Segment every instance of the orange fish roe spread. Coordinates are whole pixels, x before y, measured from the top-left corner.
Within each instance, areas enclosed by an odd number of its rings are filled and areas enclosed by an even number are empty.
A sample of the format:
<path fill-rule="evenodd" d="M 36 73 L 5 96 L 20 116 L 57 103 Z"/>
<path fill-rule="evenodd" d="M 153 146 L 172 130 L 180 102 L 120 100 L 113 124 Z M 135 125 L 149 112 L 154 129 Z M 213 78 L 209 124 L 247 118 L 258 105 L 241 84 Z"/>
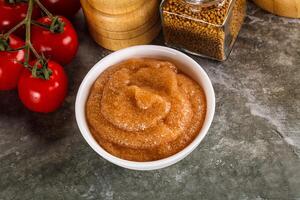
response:
<path fill-rule="evenodd" d="M 104 71 L 95 82 L 91 89 L 86 106 L 86 114 L 89 127 L 92 134 L 99 144 L 107 151 L 113 155 L 123 159 L 135 161 L 150 161 L 162 159 L 172 155 L 180 151 L 192 142 L 199 132 L 204 122 L 206 111 L 206 99 L 202 88 L 194 81 L 183 73 L 179 72 L 173 63 L 159 60 L 142 58 L 144 59 L 131 59 L 111 67 Z"/>

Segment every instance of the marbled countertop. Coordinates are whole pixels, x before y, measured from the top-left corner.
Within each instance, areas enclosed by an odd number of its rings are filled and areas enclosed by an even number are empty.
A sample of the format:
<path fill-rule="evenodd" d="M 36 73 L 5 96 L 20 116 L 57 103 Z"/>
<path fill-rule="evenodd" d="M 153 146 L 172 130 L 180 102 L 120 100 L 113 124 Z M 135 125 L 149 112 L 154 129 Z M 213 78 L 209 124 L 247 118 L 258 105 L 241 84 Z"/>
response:
<path fill-rule="evenodd" d="M 177 164 L 161 170 L 145 172 L 127 170 L 114 165 L 101 158 L 90 148 L 81 135 L 76 124 L 74 113 L 75 96 L 81 81 L 92 66 L 110 52 L 96 45 L 89 36 L 81 14 L 73 21 L 79 33 L 80 47 L 76 59 L 66 68 L 70 81 L 68 97 L 60 110 L 52 114 L 44 115 L 32 113 L 25 109 L 19 101 L 16 92 L 0 92 L 0 200 L 20 199 L 24 200 L 35 199 L 84 199 L 88 200 L 99 199 L 141 199 L 145 200 L 160 199 L 183 199 L 300 199 L 300 20 L 281 18 L 267 13 L 249 3 L 248 15 L 229 59 L 222 63 L 196 57 L 192 57 L 207 71 L 213 83 L 216 94 L 216 113 L 211 129 L 199 147 L 189 156 Z M 162 34 L 152 43 L 163 44 Z"/>

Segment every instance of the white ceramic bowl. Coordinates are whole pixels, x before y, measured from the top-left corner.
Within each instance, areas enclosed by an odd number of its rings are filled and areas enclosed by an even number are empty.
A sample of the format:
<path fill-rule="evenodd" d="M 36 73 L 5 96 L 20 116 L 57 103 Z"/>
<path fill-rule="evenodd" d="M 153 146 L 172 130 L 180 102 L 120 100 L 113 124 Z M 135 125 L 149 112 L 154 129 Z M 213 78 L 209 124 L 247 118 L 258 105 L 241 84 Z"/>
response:
<path fill-rule="evenodd" d="M 197 147 L 206 135 L 213 119 L 215 108 L 215 94 L 210 79 L 206 73 L 197 62 L 185 54 L 176 50 L 162 46 L 148 45 L 143 45 L 141 46 L 137 46 L 131 47 L 117 51 L 105 57 L 97 63 L 95 65 L 88 73 L 81 84 L 77 95 L 75 108 L 77 124 L 84 138 L 94 151 L 107 160 L 122 167 L 135 170 L 151 170 L 163 168 L 171 165 L 183 159 Z M 103 149 L 95 140 L 89 130 L 86 119 L 85 112 L 85 106 L 89 93 L 91 87 L 100 74 L 106 69 L 111 66 L 131 58 L 137 58 L 139 57 L 156 58 L 170 61 L 176 64 L 179 69 L 191 77 L 201 85 L 205 92 L 207 103 L 207 111 L 205 120 L 203 126 L 198 135 L 193 142 L 181 151 L 174 155 L 160 160 L 147 162 L 137 162 L 125 160 L 112 155 Z"/>

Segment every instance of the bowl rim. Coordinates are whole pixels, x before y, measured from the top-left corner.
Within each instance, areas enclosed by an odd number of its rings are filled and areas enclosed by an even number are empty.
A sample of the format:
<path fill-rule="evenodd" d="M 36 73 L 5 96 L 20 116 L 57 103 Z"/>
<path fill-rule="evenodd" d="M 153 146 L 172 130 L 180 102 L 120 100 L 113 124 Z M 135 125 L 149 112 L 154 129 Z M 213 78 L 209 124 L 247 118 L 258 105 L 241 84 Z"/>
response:
<path fill-rule="evenodd" d="M 215 110 L 215 93 L 210 79 L 202 67 L 197 62 L 187 55 L 177 50 L 168 47 L 156 45 L 137 45 L 114 52 L 104 57 L 93 66 L 85 76 L 78 90 L 75 105 L 75 110 L 76 122 L 83 137 L 92 149 L 102 157 L 108 161 L 124 168 L 135 170 L 154 170 L 164 168 L 177 163 L 191 153 L 201 142 L 208 132 L 214 116 Z M 197 73 L 200 73 L 203 79 L 202 82 L 206 84 L 205 86 L 201 85 L 205 93 L 207 104 L 206 116 L 201 129 L 199 133 L 191 143 L 179 152 L 171 156 L 159 160 L 143 162 L 125 160 L 117 157 L 109 153 L 98 144 L 90 132 L 86 121 L 85 108 L 86 102 L 91 87 L 99 75 L 106 69 L 113 64 L 107 65 L 114 57 L 126 57 L 126 55 L 133 54 L 131 57 L 134 57 L 134 53 L 144 51 L 159 51 L 163 53 L 175 55 L 184 60 L 189 64 L 185 65 L 197 70 Z M 122 59 L 124 60 L 131 59 L 129 57 Z M 146 56 L 135 56 L 138 57 L 148 57 Z M 121 62 L 120 60 L 114 64 Z M 200 84 L 198 80 L 198 84 Z"/>

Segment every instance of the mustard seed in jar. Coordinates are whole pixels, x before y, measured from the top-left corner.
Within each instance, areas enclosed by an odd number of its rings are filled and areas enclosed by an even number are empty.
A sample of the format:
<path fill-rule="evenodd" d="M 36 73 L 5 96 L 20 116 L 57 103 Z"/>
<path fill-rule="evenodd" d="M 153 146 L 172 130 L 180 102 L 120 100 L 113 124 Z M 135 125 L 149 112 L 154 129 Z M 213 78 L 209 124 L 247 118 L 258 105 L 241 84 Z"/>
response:
<path fill-rule="evenodd" d="M 197 55 L 214 59 L 221 61 L 226 60 L 230 52 L 237 37 L 244 20 L 246 12 L 246 0 L 164 0 L 161 5 L 161 12 L 164 34 L 166 45 L 191 53 Z"/>

